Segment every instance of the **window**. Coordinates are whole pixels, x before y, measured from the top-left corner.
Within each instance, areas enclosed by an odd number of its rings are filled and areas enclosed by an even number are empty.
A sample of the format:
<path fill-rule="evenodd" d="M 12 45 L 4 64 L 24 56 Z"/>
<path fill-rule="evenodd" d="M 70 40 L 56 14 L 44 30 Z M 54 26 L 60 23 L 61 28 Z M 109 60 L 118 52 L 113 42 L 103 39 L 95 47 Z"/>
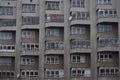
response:
<path fill-rule="evenodd" d="M 117 11 L 116 10 L 108 9 L 98 9 L 98 18 L 102 18 L 107 17 L 105 18 L 110 17 L 116 17 L 117 15 Z"/>
<path fill-rule="evenodd" d="M 27 30 L 29 31 L 26 30 L 24 31 L 22 31 L 22 38 L 35 38 L 35 33 L 36 32 L 32 31 Z"/>
<path fill-rule="evenodd" d="M 13 7 L 0 7 L 0 15 L 13 15 Z"/>
<path fill-rule="evenodd" d="M 72 19 L 75 20 L 86 20 L 90 19 L 90 15 L 89 12 L 72 12 L 71 16 L 72 14 Z"/>
<path fill-rule="evenodd" d="M 72 54 L 71 57 L 71 62 L 74 63 L 85 63 L 85 59 L 86 60 L 84 55 L 76 54 Z"/>
<path fill-rule="evenodd" d="M 45 56 L 45 63 L 50 64 L 59 64 L 59 56 Z"/>
<path fill-rule="evenodd" d="M 21 65 L 34 65 L 35 63 L 35 58 L 33 57 L 29 57 L 25 56 L 27 57 L 21 57 Z"/>
<path fill-rule="evenodd" d="M 39 23 L 39 17 L 22 17 L 22 24 L 25 25 L 38 25 Z"/>
<path fill-rule="evenodd" d="M 22 51 L 34 50 L 38 50 L 39 48 L 39 47 L 38 43 L 22 43 Z"/>
<path fill-rule="evenodd" d="M 64 16 L 61 14 L 50 14 L 52 15 L 47 15 L 46 18 L 46 22 L 64 22 Z"/>
<path fill-rule="evenodd" d="M 49 10 L 59 10 L 59 2 L 58 1 L 54 2 L 56 1 L 47 1 L 46 4 L 46 9 Z"/>
<path fill-rule="evenodd" d="M 85 27 L 77 26 L 72 26 L 71 29 L 71 34 L 85 34 L 86 31 Z"/>
<path fill-rule="evenodd" d="M 114 46 L 118 46 L 118 39 L 106 39 L 102 38 L 98 40 L 98 46 L 101 47 Z"/>
<path fill-rule="evenodd" d="M 50 36 L 48 37 L 53 36 L 59 36 L 60 35 L 60 31 L 59 28 L 47 28 L 46 31 L 46 36 Z"/>
<path fill-rule="evenodd" d="M 113 57 L 112 52 L 99 52 L 98 55 L 98 61 L 102 61 L 103 62 L 108 61 L 112 61 Z"/>
<path fill-rule="evenodd" d="M 16 20 L 14 19 L 0 19 L 0 26 L 16 26 Z"/>
<path fill-rule="evenodd" d="M 36 70 L 22 70 L 21 73 L 21 78 L 30 77 L 38 77 L 38 71 Z"/>
<path fill-rule="evenodd" d="M 0 39 L 3 40 L 8 40 L 12 39 L 12 33 L 10 32 L 0 32 Z"/>
<path fill-rule="evenodd" d="M 14 72 L 10 71 L 3 71 L 1 72 L 0 73 L 0 78 L 13 78 L 14 76 Z"/>
<path fill-rule="evenodd" d="M 47 50 L 53 49 L 56 50 L 62 50 L 63 48 L 63 42 L 46 42 L 45 46 L 46 44 L 46 47 Z"/>
<path fill-rule="evenodd" d="M 91 43 L 87 40 L 72 40 L 71 43 L 71 47 L 72 49 L 77 48 L 89 48 L 90 44 Z"/>
<path fill-rule="evenodd" d="M 12 65 L 12 58 L 0 57 L 0 66 L 8 66 Z"/>
<path fill-rule="evenodd" d="M 85 6 L 85 0 L 71 0 L 71 7 L 79 7 L 84 8 Z"/>
<path fill-rule="evenodd" d="M 64 71 L 62 70 L 58 70 L 60 69 L 56 70 L 58 69 L 54 70 L 50 69 L 52 70 L 48 69 L 46 69 L 45 73 L 45 77 L 48 78 L 63 78 L 64 76 Z"/>
<path fill-rule="evenodd" d="M 119 74 L 119 69 L 115 67 L 100 67 L 99 70 L 99 76 L 118 76 Z"/>
<path fill-rule="evenodd" d="M 112 25 L 107 25 L 99 24 L 98 27 L 98 32 L 102 32 L 111 33 L 112 31 Z"/>
<path fill-rule="evenodd" d="M 22 12 L 25 13 L 35 13 L 36 9 L 36 8 L 35 4 L 22 4 Z"/>
<path fill-rule="evenodd" d="M 111 0 L 98 0 L 98 4 L 111 4 Z"/>
<path fill-rule="evenodd" d="M 0 52 L 15 52 L 15 45 L 0 45 Z"/>
<path fill-rule="evenodd" d="M 72 68 L 71 71 L 71 77 L 79 77 L 83 76 L 84 77 L 91 77 L 91 70 L 87 69 L 79 68 Z"/>

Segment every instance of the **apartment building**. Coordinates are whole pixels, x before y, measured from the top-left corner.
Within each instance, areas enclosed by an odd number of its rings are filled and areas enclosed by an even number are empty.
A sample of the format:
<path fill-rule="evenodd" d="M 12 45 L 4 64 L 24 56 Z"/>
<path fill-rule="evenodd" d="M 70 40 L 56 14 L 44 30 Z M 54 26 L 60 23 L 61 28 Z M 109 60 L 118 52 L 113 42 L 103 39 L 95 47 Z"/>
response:
<path fill-rule="evenodd" d="M 120 0 L 0 0 L 0 80 L 120 80 Z"/>

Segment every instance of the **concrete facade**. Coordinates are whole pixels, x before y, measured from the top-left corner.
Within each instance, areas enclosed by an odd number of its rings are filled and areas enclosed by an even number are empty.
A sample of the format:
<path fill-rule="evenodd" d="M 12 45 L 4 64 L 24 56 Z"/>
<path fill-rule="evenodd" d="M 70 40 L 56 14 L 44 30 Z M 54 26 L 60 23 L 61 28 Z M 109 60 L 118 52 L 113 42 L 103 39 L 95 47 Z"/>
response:
<path fill-rule="evenodd" d="M 0 80 L 120 80 L 120 4 L 119 6 L 120 0 L 0 0 Z"/>

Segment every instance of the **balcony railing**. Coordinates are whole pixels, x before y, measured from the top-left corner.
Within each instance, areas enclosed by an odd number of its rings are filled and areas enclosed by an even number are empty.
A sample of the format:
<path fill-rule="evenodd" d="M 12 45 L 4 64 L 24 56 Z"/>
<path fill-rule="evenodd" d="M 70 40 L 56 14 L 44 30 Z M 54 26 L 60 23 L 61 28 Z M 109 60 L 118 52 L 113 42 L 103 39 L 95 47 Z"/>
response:
<path fill-rule="evenodd" d="M 88 12 L 72 12 L 71 17 L 72 15 L 72 20 L 90 20 L 90 13 Z"/>
<path fill-rule="evenodd" d="M 116 10 L 108 9 L 98 9 L 97 14 L 98 14 L 98 18 L 113 18 L 117 17 L 117 11 Z"/>
<path fill-rule="evenodd" d="M 64 22 L 64 15 L 60 14 L 61 15 L 55 14 L 50 14 L 52 15 L 47 15 L 46 18 L 46 22 Z"/>

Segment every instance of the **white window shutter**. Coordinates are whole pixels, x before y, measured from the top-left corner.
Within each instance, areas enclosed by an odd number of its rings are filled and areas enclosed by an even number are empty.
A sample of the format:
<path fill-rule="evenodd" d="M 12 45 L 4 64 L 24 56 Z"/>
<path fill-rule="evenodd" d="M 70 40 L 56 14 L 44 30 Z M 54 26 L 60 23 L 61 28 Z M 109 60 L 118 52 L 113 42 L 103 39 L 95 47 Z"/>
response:
<path fill-rule="evenodd" d="M 81 63 L 85 63 L 85 56 L 80 56 L 80 61 Z"/>
<path fill-rule="evenodd" d="M 64 77 L 64 71 L 59 71 L 59 76 L 60 78 Z"/>
<path fill-rule="evenodd" d="M 85 72 L 84 76 L 87 77 L 91 77 L 91 70 L 85 70 Z"/>

